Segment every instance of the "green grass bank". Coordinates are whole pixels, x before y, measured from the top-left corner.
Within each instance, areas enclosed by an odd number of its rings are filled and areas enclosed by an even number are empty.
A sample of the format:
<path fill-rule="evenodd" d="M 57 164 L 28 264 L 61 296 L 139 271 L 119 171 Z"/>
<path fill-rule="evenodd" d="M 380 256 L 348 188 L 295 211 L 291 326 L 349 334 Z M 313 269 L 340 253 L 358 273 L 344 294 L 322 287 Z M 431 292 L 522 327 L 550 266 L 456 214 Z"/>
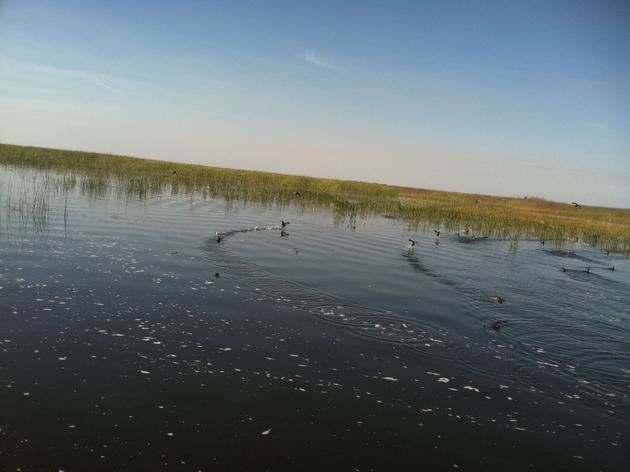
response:
<path fill-rule="evenodd" d="M 560 243 L 578 240 L 603 248 L 630 252 L 630 210 L 588 206 L 575 207 L 569 203 L 554 202 L 538 198 L 511 198 L 397 187 L 380 184 L 308 177 L 253 171 L 247 171 L 95 153 L 0 144 L 0 165 L 24 166 L 58 172 L 81 178 L 81 184 L 96 193 L 112 187 L 131 194 L 148 196 L 169 189 L 173 192 L 199 193 L 206 197 L 221 197 L 230 200 L 256 201 L 265 204 L 295 204 L 305 206 L 331 208 L 339 218 L 355 219 L 371 214 L 386 214 L 401 218 L 411 226 L 439 226 L 448 231 L 469 228 L 475 233 L 516 239 L 535 237 Z"/>

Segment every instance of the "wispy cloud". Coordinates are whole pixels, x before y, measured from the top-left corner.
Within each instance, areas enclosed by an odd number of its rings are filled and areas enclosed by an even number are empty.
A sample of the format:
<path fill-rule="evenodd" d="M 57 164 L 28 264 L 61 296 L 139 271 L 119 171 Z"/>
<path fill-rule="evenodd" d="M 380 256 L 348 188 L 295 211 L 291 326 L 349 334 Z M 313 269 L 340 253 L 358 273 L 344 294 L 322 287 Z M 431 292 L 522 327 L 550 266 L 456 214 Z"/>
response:
<path fill-rule="evenodd" d="M 332 63 L 326 59 L 317 54 L 313 50 L 307 51 L 301 54 L 300 58 L 306 62 L 317 67 L 327 69 L 336 69 L 337 67 Z"/>
<path fill-rule="evenodd" d="M 95 76 L 95 83 L 101 87 L 102 87 L 112 92 L 118 93 L 121 91 L 101 81 L 98 77 L 99 76 Z"/>

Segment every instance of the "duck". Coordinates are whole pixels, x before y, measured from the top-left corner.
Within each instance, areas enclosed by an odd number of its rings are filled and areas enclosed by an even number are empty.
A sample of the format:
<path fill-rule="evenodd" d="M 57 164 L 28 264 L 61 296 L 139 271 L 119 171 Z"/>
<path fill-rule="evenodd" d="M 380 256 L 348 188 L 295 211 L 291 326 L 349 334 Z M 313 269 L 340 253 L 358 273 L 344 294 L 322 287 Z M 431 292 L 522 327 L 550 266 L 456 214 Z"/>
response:
<path fill-rule="evenodd" d="M 606 269 L 610 271 L 615 271 L 615 267 L 613 266 L 610 267 Z"/>
<path fill-rule="evenodd" d="M 288 221 L 281 220 L 281 228 L 287 228 L 285 227 L 291 223 Z"/>
<path fill-rule="evenodd" d="M 503 297 L 499 296 L 494 296 L 490 298 L 492 299 L 498 303 L 498 304 L 502 304 L 506 302 L 506 301 Z"/>
<path fill-rule="evenodd" d="M 562 266 L 559 270 L 562 272 L 567 272 L 568 270 L 566 267 Z"/>
<path fill-rule="evenodd" d="M 578 204 L 580 203 L 575 202 L 571 202 L 572 205 L 576 208 L 578 208 L 582 206 L 583 205 Z"/>
<path fill-rule="evenodd" d="M 499 332 L 505 325 L 509 323 L 509 321 L 507 320 L 500 320 L 493 322 L 490 326 L 490 328 L 496 332 Z"/>
<path fill-rule="evenodd" d="M 408 240 L 410 244 L 411 247 L 414 247 L 417 243 L 416 241 L 410 238 Z"/>
<path fill-rule="evenodd" d="M 588 267 L 584 270 L 582 271 L 585 273 L 589 273 L 590 275 L 590 267 Z"/>
<path fill-rule="evenodd" d="M 433 231 L 436 235 L 438 237 L 440 236 L 441 232 L 442 231 L 434 229 Z"/>
<path fill-rule="evenodd" d="M 283 237 L 288 237 L 290 234 L 283 229 L 282 229 L 280 234 L 282 238 Z"/>

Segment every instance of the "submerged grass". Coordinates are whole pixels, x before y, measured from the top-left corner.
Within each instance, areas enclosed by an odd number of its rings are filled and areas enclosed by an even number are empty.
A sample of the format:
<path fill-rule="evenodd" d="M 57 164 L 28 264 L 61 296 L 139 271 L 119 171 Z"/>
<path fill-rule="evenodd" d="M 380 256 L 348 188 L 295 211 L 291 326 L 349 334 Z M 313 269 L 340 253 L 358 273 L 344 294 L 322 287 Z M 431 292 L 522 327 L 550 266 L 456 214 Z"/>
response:
<path fill-rule="evenodd" d="M 508 238 L 533 237 L 560 242 L 571 240 L 578 240 L 604 248 L 630 252 L 630 210 L 599 207 L 579 206 L 536 198 L 508 198 L 388 186 L 381 184 L 285 175 L 265 172 L 246 171 L 94 153 L 0 144 L 0 164 L 31 167 L 68 173 L 70 180 L 81 176 L 81 190 L 89 194 L 101 195 L 113 187 L 127 195 L 145 197 L 160 194 L 169 188 L 172 193 L 200 193 L 206 197 L 220 197 L 230 200 L 256 201 L 265 204 L 277 203 L 282 204 L 293 203 L 305 206 L 325 206 L 333 209 L 336 217 L 351 220 L 371 214 L 385 214 L 401 218 L 412 226 L 436 225 L 451 231 L 467 227 L 477 234 L 493 235 Z"/>

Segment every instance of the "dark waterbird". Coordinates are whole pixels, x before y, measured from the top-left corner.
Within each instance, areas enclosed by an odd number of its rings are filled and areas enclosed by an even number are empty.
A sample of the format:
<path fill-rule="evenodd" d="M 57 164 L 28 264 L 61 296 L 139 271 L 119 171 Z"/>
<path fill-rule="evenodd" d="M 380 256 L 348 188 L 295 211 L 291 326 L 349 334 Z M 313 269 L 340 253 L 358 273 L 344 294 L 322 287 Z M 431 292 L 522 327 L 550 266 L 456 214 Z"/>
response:
<path fill-rule="evenodd" d="M 499 296 L 491 296 L 493 297 L 489 297 L 496 302 L 496 303 L 501 304 L 505 303 L 506 301 L 503 297 Z"/>
<path fill-rule="evenodd" d="M 418 243 L 416 241 L 410 238 L 408 240 L 412 248 L 413 247 Z"/>
<path fill-rule="evenodd" d="M 172 173 L 173 176 L 178 176 L 178 174 L 176 170 L 173 170 Z"/>
<path fill-rule="evenodd" d="M 494 331 L 498 333 L 505 325 L 509 323 L 509 320 L 497 320 L 490 325 L 490 328 Z"/>
<path fill-rule="evenodd" d="M 218 272 L 217 271 L 214 275 L 215 278 L 220 278 L 220 273 Z"/>
<path fill-rule="evenodd" d="M 562 266 L 559 270 L 562 272 L 567 272 L 568 270 L 566 267 Z"/>
<path fill-rule="evenodd" d="M 583 205 L 578 204 L 580 203 L 575 202 L 571 202 L 572 205 L 576 208 L 578 208 L 582 206 Z"/>
<path fill-rule="evenodd" d="M 590 267 L 588 267 L 584 270 L 582 271 L 585 273 L 589 273 L 590 275 Z"/>
<path fill-rule="evenodd" d="M 286 226 L 290 224 L 290 223 L 291 222 L 287 221 L 282 220 L 281 223 L 281 228 L 286 228 Z"/>
<path fill-rule="evenodd" d="M 301 197 L 301 193 L 299 191 L 295 191 L 294 194 L 295 196 L 300 197 Z"/>
<path fill-rule="evenodd" d="M 282 238 L 283 237 L 287 237 L 291 235 L 286 231 L 283 229 L 282 229 L 280 234 Z"/>
<path fill-rule="evenodd" d="M 434 229 L 433 231 L 436 235 L 438 237 L 440 236 L 441 232 L 442 231 Z"/>
<path fill-rule="evenodd" d="M 216 242 L 218 243 L 222 243 L 220 242 L 224 239 L 223 238 L 217 231 L 216 233 Z"/>
<path fill-rule="evenodd" d="M 606 269 L 610 271 L 615 271 L 615 267 L 613 266 L 610 267 Z"/>

